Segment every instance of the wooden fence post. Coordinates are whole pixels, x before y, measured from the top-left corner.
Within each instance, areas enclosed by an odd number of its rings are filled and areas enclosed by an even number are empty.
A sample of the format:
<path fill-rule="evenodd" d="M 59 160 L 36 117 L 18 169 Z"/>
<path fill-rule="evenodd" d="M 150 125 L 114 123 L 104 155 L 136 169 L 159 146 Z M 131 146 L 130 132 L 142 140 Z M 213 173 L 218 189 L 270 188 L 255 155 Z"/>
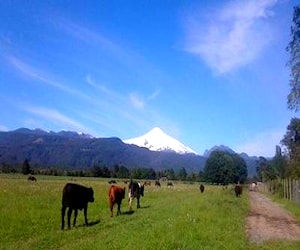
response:
<path fill-rule="evenodd" d="M 292 200 L 292 193 L 293 187 L 292 178 L 290 181 L 290 200 Z"/>

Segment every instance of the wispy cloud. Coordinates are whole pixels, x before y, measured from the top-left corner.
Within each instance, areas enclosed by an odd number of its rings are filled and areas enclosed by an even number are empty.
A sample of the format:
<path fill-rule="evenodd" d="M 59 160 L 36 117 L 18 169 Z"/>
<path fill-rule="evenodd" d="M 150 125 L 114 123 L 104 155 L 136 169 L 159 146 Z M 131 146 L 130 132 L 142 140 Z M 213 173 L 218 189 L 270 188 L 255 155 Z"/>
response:
<path fill-rule="evenodd" d="M 131 104 L 136 108 L 141 110 L 144 109 L 145 105 L 145 103 L 143 99 L 135 93 L 130 93 L 129 96 Z"/>
<path fill-rule="evenodd" d="M 121 47 L 117 44 L 112 41 L 99 33 L 92 30 L 84 26 L 77 23 L 63 18 L 61 19 L 56 18 L 53 22 L 55 27 L 58 27 L 68 34 L 69 34 L 78 40 L 82 41 L 90 45 L 96 46 L 110 51 L 110 53 L 116 54 L 123 53 L 123 51 Z"/>
<path fill-rule="evenodd" d="M 105 62 L 112 62 L 119 67 L 114 66 L 114 73 L 116 73 L 120 67 L 120 74 L 123 74 L 125 68 L 125 72 L 134 72 L 135 78 L 136 81 L 143 82 L 143 85 L 148 85 L 152 86 L 154 82 L 163 82 L 168 81 L 169 77 L 162 71 L 149 61 L 143 55 L 126 44 L 122 40 L 118 40 L 106 34 L 99 29 L 96 30 L 83 24 L 63 18 L 57 18 L 53 21 L 54 26 L 62 31 L 67 35 L 74 39 L 74 43 L 80 42 L 82 46 L 86 46 L 87 50 L 92 50 L 96 54 L 100 54 L 102 59 L 105 58 Z M 105 63 L 102 67 L 106 67 Z"/>
<path fill-rule="evenodd" d="M 37 116 L 41 118 L 45 119 L 49 122 L 57 125 L 65 129 L 69 129 L 77 131 L 88 131 L 88 129 L 82 124 L 72 119 L 58 111 L 54 109 L 44 108 L 46 107 L 30 106 L 25 106 L 24 108 L 27 112 Z"/>
<path fill-rule="evenodd" d="M 119 104 L 118 105 L 118 109 L 125 106 L 128 107 L 128 102 L 136 109 L 140 110 L 140 111 L 145 109 L 146 105 L 151 101 L 155 100 L 159 95 L 161 91 L 160 89 L 155 90 L 146 97 L 144 97 L 140 94 L 136 92 L 132 92 L 128 94 L 123 94 L 123 95 L 114 91 L 106 86 L 102 84 L 99 84 L 91 75 L 87 75 L 86 77 L 86 81 L 89 85 L 102 92 L 105 96 L 105 98 L 109 99 L 114 102 Z M 125 97 L 128 96 L 128 98 Z"/>
<path fill-rule="evenodd" d="M 268 157 L 273 157 L 275 154 L 275 149 L 276 145 L 280 145 L 280 141 L 283 139 L 284 130 L 274 130 L 262 132 L 252 137 L 253 138 L 246 139 L 245 143 L 238 145 L 235 147 L 235 151 L 240 153 L 245 152 L 249 155 L 263 156 Z"/>
<path fill-rule="evenodd" d="M 209 19 L 205 20 L 201 17 L 194 15 L 186 19 L 187 43 L 186 50 L 200 57 L 214 70 L 220 74 L 226 73 L 239 68 L 251 62 L 257 58 L 266 45 L 272 40 L 272 31 L 268 24 L 268 20 L 273 14 L 271 10 L 277 2 L 277 0 L 250 0 L 248 1 L 235 1 L 227 2 L 225 6 L 221 9 L 211 13 Z"/>
<path fill-rule="evenodd" d="M 155 90 L 148 95 L 143 95 L 143 93 L 136 91 L 121 93 L 109 86 L 109 84 L 104 84 L 100 83 L 97 78 L 90 74 L 87 74 L 85 78 L 86 82 L 92 87 L 94 88 L 94 92 L 97 96 L 97 92 L 101 93 L 101 97 L 103 101 L 107 102 L 106 108 L 105 112 L 97 111 L 97 114 L 94 114 L 87 119 L 91 120 L 95 120 L 96 123 L 112 128 L 117 131 L 121 131 L 123 129 L 120 126 L 120 120 L 124 120 L 124 124 L 130 124 L 130 126 L 136 127 L 143 128 L 143 130 L 152 128 L 158 124 L 166 124 L 165 119 L 160 116 L 157 111 L 151 109 L 150 101 L 154 101 L 159 95 L 162 91 L 159 89 Z"/>
<path fill-rule="evenodd" d="M 25 62 L 25 60 L 13 56 L 9 56 L 8 55 L 7 60 L 10 64 L 12 66 L 20 73 L 21 73 L 25 76 L 30 78 L 38 82 L 45 84 L 70 95 L 75 96 L 83 100 L 87 101 L 91 103 L 95 103 L 96 101 L 90 96 L 79 90 L 75 88 L 72 88 L 57 81 L 53 80 L 52 79 L 49 75 L 49 74 Z M 100 102 L 98 99 L 97 101 L 98 105 Z"/>
<path fill-rule="evenodd" d="M 13 56 L 9 56 L 8 55 L 7 60 L 10 64 L 12 66 L 18 71 L 24 75 L 38 81 L 50 86 L 73 95 L 81 96 L 82 97 L 87 98 L 87 96 L 85 96 L 79 91 L 73 88 L 71 88 L 51 79 L 47 74 L 42 72 L 42 71 L 27 63 L 22 59 Z"/>
<path fill-rule="evenodd" d="M 8 62 L 16 69 L 20 72 L 29 77 L 37 80 L 53 87 L 63 90 L 67 92 L 73 93 L 74 92 L 72 89 L 68 88 L 57 82 L 53 81 L 46 77 L 36 69 L 28 64 L 26 63 L 22 60 L 16 57 L 12 56 L 8 56 L 7 59 Z"/>
<path fill-rule="evenodd" d="M 116 100 L 119 100 L 124 99 L 122 95 L 117 93 L 114 91 L 110 89 L 105 85 L 104 84 L 100 84 L 89 74 L 87 75 L 86 76 L 86 81 L 89 85 L 98 90 L 108 98 Z"/>
<path fill-rule="evenodd" d="M 157 98 L 161 92 L 161 89 L 158 89 L 156 90 L 147 97 L 147 99 L 148 101 L 153 100 Z"/>

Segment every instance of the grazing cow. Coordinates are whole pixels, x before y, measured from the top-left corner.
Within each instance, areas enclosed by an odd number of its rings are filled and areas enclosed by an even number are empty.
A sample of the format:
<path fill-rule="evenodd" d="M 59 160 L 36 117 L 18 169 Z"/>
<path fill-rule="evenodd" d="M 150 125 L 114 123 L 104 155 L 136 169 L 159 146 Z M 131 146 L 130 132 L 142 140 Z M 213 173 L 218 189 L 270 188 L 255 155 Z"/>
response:
<path fill-rule="evenodd" d="M 168 181 L 167 184 L 168 187 L 173 186 L 173 183 L 170 181 Z"/>
<path fill-rule="evenodd" d="M 129 208 L 131 211 L 132 207 L 132 202 L 135 197 L 136 197 L 137 201 L 137 208 L 140 208 L 140 196 L 144 196 L 144 185 L 139 184 L 141 183 L 131 181 L 129 184 Z"/>
<path fill-rule="evenodd" d="M 205 192 L 204 191 L 204 185 L 202 184 L 201 183 L 200 188 L 201 193 Z"/>
<path fill-rule="evenodd" d="M 238 196 L 242 195 L 242 185 L 238 184 L 236 185 L 234 190 L 235 190 L 236 197 L 240 197 Z"/>
<path fill-rule="evenodd" d="M 68 227 L 70 230 L 70 220 L 73 209 L 75 211 L 73 225 L 74 227 L 76 224 L 76 220 L 78 212 L 78 208 L 80 210 L 84 209 L 85 226 L 86 225 L 88 225 L 87 216 L 87 212 L 88 202 L 94 202 L 94 192 L 92 188 L 88 188 L 77 184 L 71 183 L 67 183 L 64 188 L 63 190 L 62 201 L 62 208 L 61 212 L 62 218 L 62 223 L 61 228 L 63 231 L 64 227 L 64 220 L 65 212 L 67 207 L 69 208 L 67 213 L 68 219 Z"/>
<path fill-rule="evenodd" d="M 145 181 L 144 184 L 144 186 L 151 186 L 151 181 Z"/>
<path fill-rule="evenodd" d="M 107 182 L 110 184 L 116 184 L 116 181 L 115 180 L 111 180 Z"/>
<path fill-rule="evenodd" d="M 161 185 L 159 181 L 155 181 L 155 186 L 161 187 Z"/>
<path fill-rule="evenodd" d="M 109 198 L 109 202 L 111 214 L 111 217 L 113 217 L 113 208 L 116 203 L 118 206 L 118 208 L 117 215 L 121 214 L 120 208 L 122 200 L 123 199 L 125 198 L 125 187 L 123 188 L 118 186 L 112 185 L 109 190 L 109 194 L 108 192 Z"/>
<path fill-rule="evenodd" d="M 257 184 L 254 182 L 250 184 L 250 191 L 257 191 Z"/>
<path fill-rule="evenodd" d="M 31 176 L 28 177 L 28 180 L 35 181 L 37 181 L 36 177 L 35 177 L 31 175 Z"/>

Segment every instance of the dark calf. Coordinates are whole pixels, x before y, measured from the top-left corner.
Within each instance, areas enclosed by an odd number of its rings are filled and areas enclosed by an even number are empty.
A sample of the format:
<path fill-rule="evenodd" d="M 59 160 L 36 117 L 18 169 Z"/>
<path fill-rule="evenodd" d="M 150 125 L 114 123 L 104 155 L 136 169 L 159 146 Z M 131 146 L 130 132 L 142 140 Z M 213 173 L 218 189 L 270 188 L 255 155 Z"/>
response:
<path fill-rule="evenodd" d="M 236 197 L 239 197 L 242 193 L 242 187 L 239 183 L 238 185 L 236 185 L 234 190 L 235 190 Z"/>
<path fill-rule="evenodd" d="M 73 226 L 77 225 L 76 224 L 76 220 L 78 212 L 78 208 L 80 210 L 84 210 L 85 225 L 88 225 L 87 216 L 87 212 L 88 202 L 94 202 L 94 193 L 92 188 L 88 188 L 80 185 L 71 183 L 67 183 L 64 188 L 63 190 L 62 201 L 62 208 L 61 213 L 62 221 L 61 228 L 63 231 L 64 227 L 64 218 L 66 209 L 68 206 L 68 227 L 70 230 L 70 220 L 73 209 L 74 211 L 74 217 Z"/>
<path fill-rule="evenodd" d="M 167 184 L 168 187 L 173 186 L 173 183 L 170 181 L 168 181 Z"/>
<path fill-rule="evenodd" d="M 160 187 L 161 185 L 159 181 L 157 181 L 159 180 L 155 181 L 155 186 L 156 186 Z"/>
<path fill-rule="evenodd" d="M 31 176 L 28 177 L 28 180 L 33 181 L 37 181 L 36 177 L 35 177 L 31 175 Z"/>
<path fill-rule="evenodd" d="M 204 191 L 204 185 L 202 184 L 201 183 L 200 188 L 201 193 L 205 192 Z"/>

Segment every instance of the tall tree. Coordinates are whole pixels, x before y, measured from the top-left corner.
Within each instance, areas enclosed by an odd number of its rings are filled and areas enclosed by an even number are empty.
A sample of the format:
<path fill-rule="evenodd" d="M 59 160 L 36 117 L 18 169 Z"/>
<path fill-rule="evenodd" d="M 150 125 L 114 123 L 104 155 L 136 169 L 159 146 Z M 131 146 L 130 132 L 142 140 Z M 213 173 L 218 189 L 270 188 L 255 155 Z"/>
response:
<path fill-rule="evenodd" d="M 300 119 L 298 118 L 292 118 L 290 123 L 287 128 L 287 131 L 283 138 L 281 142 L 287 149 L 289 158 L 289 175 L 292 177 L 300 177 Z"/>
<path fill-rule="evenodd" d="M 264 181 L 264 174 L 267 168 L 267 159 L 261 156 L 260 156 L 258 160 L 257 161 L 256 171 L 258 176 L 259 181 Z"/>
<path fill-rule="evenodd" d="M 287 161 L 287 160 L 286 156 L 282 154 L 281 146 L 280 148 L 277 144 L 276 148 L 276 152 L 275 155 L 272 160 L 271 163 L 272 166 L 274 167 L 277 177 L 282 178 L 284 178 L 288 176 Z"/>
<path fill-rule="evenodd" d="M 233 175 L 233 182 L 236 183 L 241 182 L 239 183 L 244 183 L 246 180 L 248 175 L 247 166 L 247 165 L 244 159 L 237 154 L 232 154 L 233 162 L 233 170 L 234 168 Z"/>
<path fill-rule="evenodd" d="M 227 152 L 219 150 L 214 150 L 210 155 L 208 159 L 204 168 L 204 175 L 206 180 L 213 183 L 224 184 L 241 182 L 241 183 L 245 181 L 247 177 L 247 167 L 245 161 L 241 157 L 236 154 L 231 154 Z"/>
<path fill-rule="evenodd" d="M 186 180 L 187 176 L 187 173 L 185 168 L 183 166 L 180 170 L 179 168 L 178 175 L 178 179 L 181 180 Z"/>
<path fill-rule="evenodd" d="M 120 166 L 117 174 L 117 178 L 128 178 L 130 174 L 129 175 L 129 170 L 124 166 Z"/>
<path fill-rule="evenodd" d="M 30 166 L 29 161 L 28 159 L 25 159 L 22 166 L 22 173 L 26 175 L 29 174 L 30 174 L 31 170 Z"/>
<path fill-rule="evenodd" d="M 291 72 L 290 73 L 290 92 L 288 96 L 288 108 L 292 110 L 299 111 L 300 107 L 300 5 L 294 6 L 293 21 L 291 28 L 291 40 L 288 45 L 286 49 L 290 54 L 290 58 L 287 64 L 290 68 Z"/>

